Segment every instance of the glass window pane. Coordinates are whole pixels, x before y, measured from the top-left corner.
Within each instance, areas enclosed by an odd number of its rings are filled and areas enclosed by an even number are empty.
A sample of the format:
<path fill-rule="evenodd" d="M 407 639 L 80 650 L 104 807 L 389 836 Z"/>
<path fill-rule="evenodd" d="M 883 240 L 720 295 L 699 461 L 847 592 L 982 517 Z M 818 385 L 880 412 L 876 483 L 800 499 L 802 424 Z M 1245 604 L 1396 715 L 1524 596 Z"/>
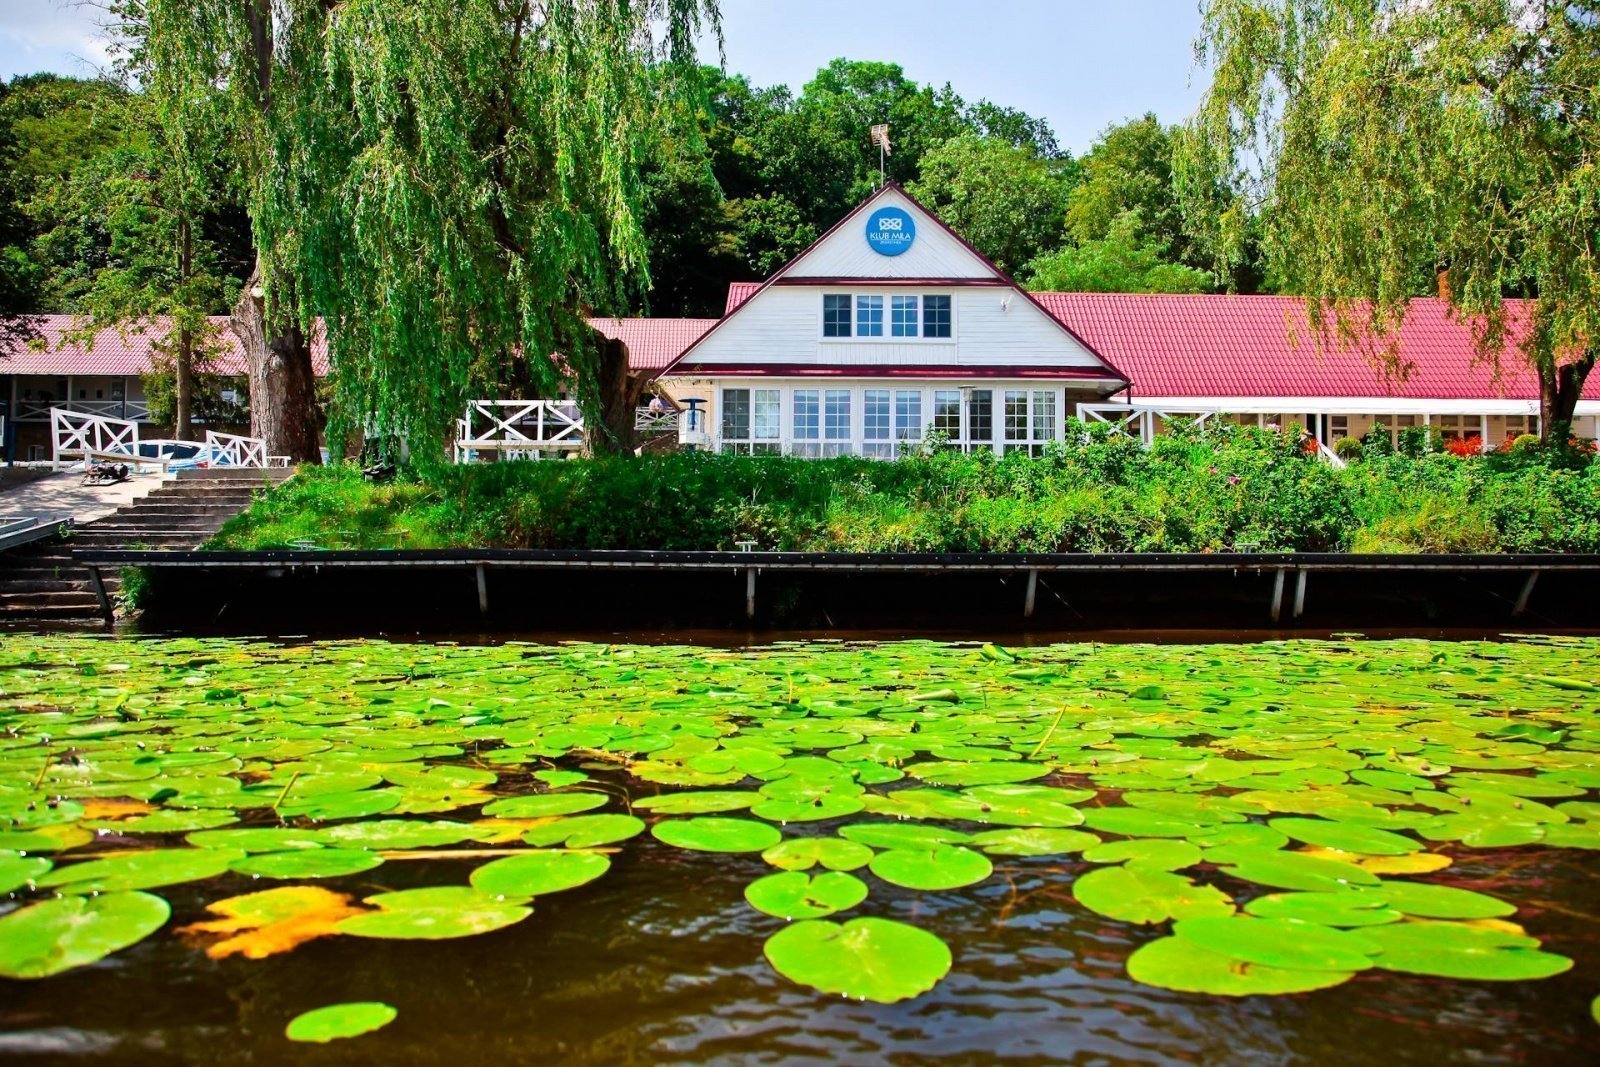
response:
<path fill-rule="evenodd" d="M 868 389 L 863 392 L 863 436 L 865 441 L 863 455 L 885 458 L 892 455 L 891 434 L 891 393 L 887 390 Z"/>
<path fill-rule="evenodd" d="M 1028 442 L 1029 436 L 1029 421 L 1028 392 L 1019 390 L 1006 390 L 1004 394 L 1003 426 L 1006 451 L 1013 451 L 1015 444 Z"/>
<path fill-rule="evenodd" d="M 1034 391 L 1033 396 L 1033 413 L 1032 439 L 1037 442 L 1047 442 L 1055 439 L 1056 405 L 1056 393 L 1049 391 Z"/>
<path fill-rule="evenodd" d="M 951 297 L 947 295 L 931 295 L 923 298 L 923 323 L 922 336 L 929 338 L 949 338 L 951 334 Z"/>
<path fill-rule="evenodd" d="M 753 408 L 753 438 L 762 441 L 777 441 L 780 436 L 780 391 L 776 389 L 762 389 L 754 391 Z"/>
<path fill-rule="evenodd" d="M 933 429 L 943 433 L 952 441 L 961 441 L 960 390 L 936 390 L 933 395 Z"/>
<path fill-rule="evenodd" d="M 792 408 L 793 419 L 792 434 L 794 439 L 793 454 L 801 456 L 816 456 L 820 454 L 819 442 L 820 434 L 820 393 L 816 390 L 797 390 L 793 393 Z"/>
<path fill-rule="evenodd" d="M 824 299 L 824 308 L 823 331 L 825 337 L 851 337 L 851 297 L 847 294 L 825 294 Z"/>
<path fill-rule="evenodd" d="M 824 439 L 830 443 L 824 446 L 824 455 L 845 455 L 852 451 L 850 443 L 852 437 L 851 404 L 852 397 L 849 390 L 827 390 L 824 394 L 823 421 Z"/>
<path fill-rule="evenodd" d="M 882 296 L 857 296 L 856 301 L 856 335 L 864 337 L 882 337 L 884 332 L 884 301 Z"/>
<path fill-rule="evenodd" d="M 898 337 L 914 337 L 918 335 L 918 310 L 919 298 L 915 296 L 892 296 L 891 301 L 891 335 Z"/>
<path fill-rule="evenodd" d="M 750 433 L 750 389 L 724 389 L 722 395 L 721 436 L 724 441 L 737 441 L 748 440 Z"/>
<path fill-rule="evenodd" d="M 967 414 L 968 448 L 991 447 L 993 440 L 993 390 L 980 390 L 976 389 L 971 391 L 968 397 Z"/>
<path fill-rule="evenodd" d="M 921 395 L 920 391 L 904 390 L 895 392 L 894 404 L 895 428 L 895 438 L 899 441 L 903 442 L 920 440 L 923 435 Z"/>

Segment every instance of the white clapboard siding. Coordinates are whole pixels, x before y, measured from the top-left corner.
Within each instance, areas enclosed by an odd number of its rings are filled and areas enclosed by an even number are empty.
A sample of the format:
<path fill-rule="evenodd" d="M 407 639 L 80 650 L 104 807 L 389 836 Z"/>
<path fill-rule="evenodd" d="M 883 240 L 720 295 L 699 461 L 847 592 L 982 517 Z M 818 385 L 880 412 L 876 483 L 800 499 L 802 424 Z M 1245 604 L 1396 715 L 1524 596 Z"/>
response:
<path fill-rule="evenodd" d="M 932 218 L 895 189 L 886 187 L 866 208 L 849 218 L 817 246 L 789 264 L 783 273 L 803 277 L 948 278 L 995 278 L 996 271 Z M 901 207 L 915 218 L 916 232 L 913 246 L 898 256 L 885 256 L 873 251 L 866 242 L 865 233 L 873 211 L 886 206 Z"/>

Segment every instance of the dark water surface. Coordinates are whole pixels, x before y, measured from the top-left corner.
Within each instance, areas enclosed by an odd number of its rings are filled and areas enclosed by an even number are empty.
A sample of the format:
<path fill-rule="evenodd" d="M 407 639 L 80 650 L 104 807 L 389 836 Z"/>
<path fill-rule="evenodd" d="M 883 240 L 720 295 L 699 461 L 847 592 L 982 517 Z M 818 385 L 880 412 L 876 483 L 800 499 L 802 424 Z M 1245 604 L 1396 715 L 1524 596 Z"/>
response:
<path fill-rule="evenodd" d="M 1075 857 L 995 858 L 996 875 L 964 890 L 920 893 L 873 882 L 870 914 L 912 922 L 948 942 L 955 965 L 934 991 L 895 1005 L 850 1002 L 796 985 L 777 974 L 761 956 L 762 941 L 784 924 L 747 906 L 742 890 L 771 869 L 756 855 L 723 855 L 672 850 L 646 835 L 620 844 L 608 875 L 575 890 L 536 899 L 532 918 L 491 934 L 433 942 L 326 937 L 267 960 L 213 959 L 165 932 L 93 965 L 40 981 L 0 981 L 0 1057 L 9 1063 L 446 1065 L 775 1064 L 1591 1064 L 1600 1062 L 1600 1030 L 1588 1006 L 1600 990 L 1600 852 L 1532 847 L 1489 850 L 1430 845 L 1456 860 L 1440 879 L 1516 902 L 1516 921 L 1576 966 L 1556 978 L 1526 982 L 1453 981 L 1371 970 L 1336 988 L 1291 996 L 1234 998 L 1176 993 L 1135 983 L 1124 971 L 1131 950 L 1167 931 L 1102 918 L 1073 901 L 1070 883 L 1091 866 Z M 309 1007 L 346 1000 L 382 1000 L 399 1009 L 397 1021 L 376 1033 L 324 1046 L 292 1046 L 282 1037 L 285 1021 Z M 469 862 L 419 859 L 318 883 L 351 894 L 464 882 Z M 244 890 L 231 878 L 154 890 L 173 904 L 169 928 L 206 919 L 205 904 Z M 1268 889 L 1230 885 L 1240 903 Z M 1310 692 L 1315 683 L 1299 677 L 1290 692 Z"/>

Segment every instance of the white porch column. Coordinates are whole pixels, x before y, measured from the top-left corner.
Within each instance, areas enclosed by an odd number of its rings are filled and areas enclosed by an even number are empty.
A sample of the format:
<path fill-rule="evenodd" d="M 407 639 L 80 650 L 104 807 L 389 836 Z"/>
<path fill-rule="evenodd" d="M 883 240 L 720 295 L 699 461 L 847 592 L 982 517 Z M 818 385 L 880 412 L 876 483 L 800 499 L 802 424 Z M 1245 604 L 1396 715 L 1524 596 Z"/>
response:
<path fill-rule="evenodd" d="M 1489 418 L 1487 414 L 1481 414 L 1479 419 L 1480 425 L 1479 433 L 1481 444 L 1481 451 L 1485 453 L 1492 451 L 1489 438 Z"/>

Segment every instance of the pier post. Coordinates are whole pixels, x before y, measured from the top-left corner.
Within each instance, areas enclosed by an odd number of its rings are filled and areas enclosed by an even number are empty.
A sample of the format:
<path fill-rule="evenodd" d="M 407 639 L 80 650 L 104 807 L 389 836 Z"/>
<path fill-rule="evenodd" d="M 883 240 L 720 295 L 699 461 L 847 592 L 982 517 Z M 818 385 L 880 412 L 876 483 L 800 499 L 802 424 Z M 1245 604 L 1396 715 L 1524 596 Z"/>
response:
<path fill-rule="evenodd" d="M 1533 591 L 1541 572 L 1537 570 L 1532 570 L 1528 574 L 1515 603 L 1512 614 L 1514 618 L 1522 616 L 1526 610 Z"/>
<path fill-rule="evenodd" d="M 489 607 L 485 566 L 480 563 L 475 566 L 478 603 L 480 615 L 488 615 Z"/>
<path fill-rule="evenodd" d="M 1025 592 L 1024 617 L 1031 619 L 1035 611 L 1038 580 L 1038 569 L 1030 569 L 1027 573 L 1027 580 Z"/>
<path fill-rule="evenodd" d="M 1292 617 L 1297 620 L 1303 615 L 1308 573 L 1305 569 L 1299 569 L 1297 573 L 1292 612 Z"/>
<path fill-rule="evenodd" d="M 1280 622 L 1285 582 L 1285 570 L 1280 568 L 1275 572 L 1271 605 L 1271 622 L 1275 625 Z"/>
<path fill-rule="evenodd" d="M 99 566 L 89 566 L 89 572 L 92 585 L 99 602 L 105 626 L 108 630 L 113 628 L 115 619 L 114 610 L 106 590 Z"/>
<path fill-rule="evenodd" d="M 746 614 L 747 620 L 754 620 L 756 611 L 756 568 L 750 566 L 746 571 Z"/>

